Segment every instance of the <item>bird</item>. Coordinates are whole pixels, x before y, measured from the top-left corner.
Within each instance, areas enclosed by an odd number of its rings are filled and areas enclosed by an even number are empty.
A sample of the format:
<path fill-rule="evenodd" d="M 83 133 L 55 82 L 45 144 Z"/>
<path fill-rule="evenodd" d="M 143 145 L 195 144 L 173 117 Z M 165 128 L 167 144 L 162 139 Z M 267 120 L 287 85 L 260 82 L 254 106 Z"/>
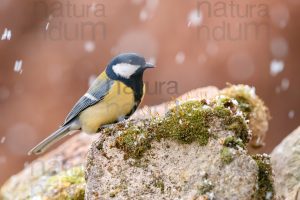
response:
<path fill-rule="evenodd" d="M 144 71 L 149 68 L 154 68 L 154 65 L 146 61 L 144 57 L 135 53 L 123 53 L 113 58 L 106 67 L 104 71 L 98 76 L 84 95 L 78 100 L 69 113 L 62 124 L 58 129 L 28 152 L 29 155 L 35 155 L 43 153 L 52 145 L 72 132 L 81 130 L 86 133 L 90 134 L 97 133 L 99 129 L 112 124 L 120 122 L 129 118 L 136 110 L 143 99 L 145 92 L 145 84 L 143 80 Z"/>

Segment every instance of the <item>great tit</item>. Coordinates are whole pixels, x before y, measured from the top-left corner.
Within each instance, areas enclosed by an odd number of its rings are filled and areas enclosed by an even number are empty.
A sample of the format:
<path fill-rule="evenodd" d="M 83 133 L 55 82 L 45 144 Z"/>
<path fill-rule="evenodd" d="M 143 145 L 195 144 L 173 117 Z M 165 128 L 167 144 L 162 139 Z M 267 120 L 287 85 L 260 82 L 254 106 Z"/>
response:
<path fill-rule="evenodd" d="M 151 64 L 146 62 L 144 57 L 134 53 L 125 53 L 114 57 L 103 72 L 98 76 L 87 91 L 78 101 L 67 116 L 64 122 L 57 131 L 53 133 L 31 150 L 28 154 L 39 154 L 43 152 L 53 144 L 68 134 L 72 131 L 81 130 L 87 133 L 95 133 L 103 126 L 119 122 L 130 117 L 135 111 L 141 102 L 145 93 L 145 86 L 143 80 L 143 74 L 146 69 L 155 67 Z"/>

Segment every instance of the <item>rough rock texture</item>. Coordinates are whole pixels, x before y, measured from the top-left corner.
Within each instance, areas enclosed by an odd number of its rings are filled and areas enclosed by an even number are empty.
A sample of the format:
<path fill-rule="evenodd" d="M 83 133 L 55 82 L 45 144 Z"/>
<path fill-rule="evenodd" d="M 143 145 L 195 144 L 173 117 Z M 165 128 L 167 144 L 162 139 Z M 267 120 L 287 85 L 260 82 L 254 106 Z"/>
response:
<path fill-rule="evenodd" d="M 256 133 L 251 131 L 252 112 L 264 112 L 267 117 L 267 110 L 261 101 L 257 101 L 253 99 L 259 99 L 248 86 L 239 85 L 232 89 L 220 91 L 214 87 L 195 90 L 181 97 L 176 101 L 153 107 L 141 109 L 128 121 L 102 129 L 99 139 L 83 134 L 77 135 L 55 150 L 30 164 L 27 168 L 9 180 L 1 189 L 0 198 L 9 199 L 83 199 L 85 194 L 86 199 L 124 199 L 128 198 L 133 199 L 244 199 L 275 199 L 271 169 L 267 156 L 250 156 L 247 151 L 247 144 L 252 141 L 252 133 L 255 137 L 265 134 L 266 129 L 257 129 Z M 95 141 L 89 151 L 87 160 L 86 155 L 91 142 Z M 83 163 L 87 163 L 85 181 Z M 247 98 L 236 98 L 241 96 Z"/>
<path fill-rule="evenodd" d="M 85 186 L 83 165 L 84 165 L 87 148 L 95 139 L 95 136 L 89 136 L 85 134 L 79 134 L 69 140 L 58 148 L 33 162 L 26 167 L 22 172 L 10 178 L 2 188 L 1 187 L 0 199 L 19 200 L 36 198 L 37 199 L 51 199 L 55 200 L 62 199 L 83 199 Z M 81 196 L 83 198 L 77 198 Z"/>
<path fill-rule="evenodd" d="M 151 148 L 147 153 L 144 158 L 138 161 L 131 159 L 123 160 L 124 153 L 116 148 L 109 148 L 115 138 L 112 136 L 105 141 L 105 146 L 103 150 L 99 151 L 96 143 L 92 149 L 90 155 L 91 162 L 88 166 L 87 177 L 87 187 L 86 191 L 87 199 L 166 199 L 199 199 L 203 198 L 216 199 L 251 199 L 255 193 L 255 187 L 257 182 L 258 168 L 255 161 L 248 155 L 242 152 L 230 149 L 230 153 L 234 155 L 234 160 L 228 165 L 223 163 L 220 152 L 222 147 L 218 140 L 211 140 L 207 146 L 202 147 L 194 143 L 190 145 L 183 144 L 179 145 L 175 141 L 164 140 L 152 143 Z"/>
<path fill-rule="evenodd" d="M 271 159 L 273 166 L 274 171 L 276 178 L 275 187 L 278 194 L 284 197 L 284 199 L 291 200 L 300 200 L 300 127 L 299 127 L 294 131 L 281 142 L 273 151 L 271 155 Z"/>
<path fill-rule="evenodd" d="M 268 156 L 252 156 L 248 154 L 246 147 L 251 138 L 251 132 L 247 124 L 246 116 L 241 112 L 239 103 L 234 99 L 224 96 L 217 96 L 214 100 L 208 101 L 193 100 L 181 103 L 167 112 L 166 116 L 161 118 L 156 116 L 149 120 L 128 121 L 109 128 L 102 131 L 100 138 L 93 145 L 89 152 L 86 170 L 86 177 L 87 181 L 86 194 L 86 199 L 209 199 L 258 199 L 275 199 L 275 193 L 273 187 L 272 171 Z"/>
<path fill-rule="evenodd" d="M 240 110 L 245 114 L 245 118 L 249 121 L 249 125 L 252 132 L 252 137 L 250 143 L 250 152 L 254 148 L 258 148 L 264 145 L 264 140 L 269 126 L 270 114 L 268 109 L 265 105 L 263 101 L 257 96 L 255 92 L 255 88 L 245 85 L 230 85 L 222 90 L 218 90 L 218 88 L 210 86 L 210 87 L 196 89 L 189 92 L 179 97 L 174 101 L 173 101 L 156 106 L 148 107 L 146 106 L 135 113 L 133 117 L 142 118 L 149 118 L 149 115 L 155 115 L 162 116 L 171 108 L 182 102 L 192 99 L 199 99 L 197 100 L 206 99 L 210 99 L 219 95 L 225 95 L 229 97 L 233 98 L 237 100 L 240 106 Z"/>
<path fill-rule="evenodd" d="M 0 194 L 0 199 L 15 200 L 31 199 L 36 198 L 38 199 L 46 194 L 52 195 L 51 199 L 55 199 L 53 196 L 57 196 L 59 200 L 59 194 L 63 199 L 65 194 L 60 190 L 61 188 L 66 189 L 66 181 L 62 184 L 56 184 L 56 189 L 57 193 L 53 195 L 52 191 L 54 191 L 53 187 L 48 187 L 52 185 L 44 181 L 59 174 L 63 175 L 63 179 L 65 180 L 64 176 L 65 172 L 74 172 L 72 169 L 76 169 L 75 170 L 75 175 L 79 175 L 78 180 L 81 180 L 82 174 L 77 172 L 79 168 L 83 171 L 82 165 L 83 167 L 85 164 L 87 151 L 92 143 L 98 136 L 96 135 L 93 136 L 81 133 L 74 136 L 56 149 L 48 153 L 31 163 L 21 172 L 13 176 L 1 187 Z M 218 94 L 219 90 L 214 86 L 196 89 L 195 92 L 189 92 L 189 97 L 196 98 L 200 97 L 203 98 L 211 98 Z M 144 118 L 151 115 L 147 111 L 151 109 L 154 114 L 154 110 L 163 114 L 167 111 L 168 103 L 152 107 L 146 107 L 136 112 L 132 119 L 142 117 Z M 76 191 L 73 186 L 74 184 L 70 184 L 71 188 L 80 194 L 82 186 L 81 183 Z M 71 197 L 74 196 L 71 191 Z M 46 196 L 45 199 L 50 198 Z"/>

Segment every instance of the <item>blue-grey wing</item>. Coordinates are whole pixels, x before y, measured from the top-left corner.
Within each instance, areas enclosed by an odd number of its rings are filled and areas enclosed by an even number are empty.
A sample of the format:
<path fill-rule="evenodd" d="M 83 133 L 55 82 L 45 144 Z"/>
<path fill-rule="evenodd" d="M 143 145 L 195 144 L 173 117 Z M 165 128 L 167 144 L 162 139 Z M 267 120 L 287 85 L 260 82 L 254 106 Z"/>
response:
<path fill-rule="evenodd" d="M 109 91 L 114 82 L 113 80 L 109 79 L 99 80 L 97 79 L 86 93 L 86 94 L 82 96 L 74 106 L 66 118 L 65 121 L 62 126 L 66 125 L 68 123 L 78 116 L 79 113 L 85 109 L 95 104 L 103 99 Z"/>

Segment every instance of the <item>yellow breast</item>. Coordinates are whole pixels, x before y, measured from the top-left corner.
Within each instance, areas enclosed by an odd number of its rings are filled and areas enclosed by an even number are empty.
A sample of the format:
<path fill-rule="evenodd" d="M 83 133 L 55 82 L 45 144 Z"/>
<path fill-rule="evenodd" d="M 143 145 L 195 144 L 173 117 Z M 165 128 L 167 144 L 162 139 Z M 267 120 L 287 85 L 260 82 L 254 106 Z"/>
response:
<path fill-rule="evenodd" d="M 115 81 L 108 94 L 104 98 L 103 100 L 96 104 L 86 109 L 80 114 L 79 119 L 81 123 L 82 130 L 87 133 L 96 133 L 99 128 L 103 125 L 112 123 L 128 114 L 132 109 L 134 105 L 134 95 L 133 90 L 121 82 Z"/>

